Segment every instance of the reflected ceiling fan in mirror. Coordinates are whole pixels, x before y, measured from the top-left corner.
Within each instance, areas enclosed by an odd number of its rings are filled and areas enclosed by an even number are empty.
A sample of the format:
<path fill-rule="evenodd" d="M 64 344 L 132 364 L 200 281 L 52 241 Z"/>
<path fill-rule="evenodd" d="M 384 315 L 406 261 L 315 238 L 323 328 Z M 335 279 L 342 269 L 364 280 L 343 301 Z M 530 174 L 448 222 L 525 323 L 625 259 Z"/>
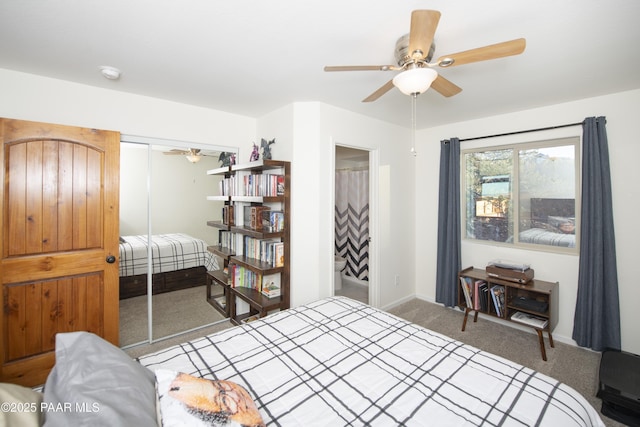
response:
<path fill-rule="evenodd" d="M 327 66 L 323 69 L 328 72 L 339 71 L 402 71 L 362 101 L 369 102 L 375 101 L 395 86 L 403 93 L 415 96 L 424 92 L 430 87 L 445 97 L 450 97 L 460 93 L 462 89 L 436 72 L 435 67 L 446 68 L 476 62 L 517 55 L 524 51 L 527 42 L 522 38 L 473 49 L 453 54 L 441 56 L 431 63 L 435 50 L 434 37 L 441 14 L 434 10 L 414 10 L 411 15 L 410 33 L 403 36 L 396 42 L 395 57 L 398 65 L 350 66 Z"/>
<path fill-rule="evenodd" d="M 166 155 L 181 155 L 185 156 L 188 161 L 192 163 L 196 163 L 200 161 L 203 156 L 207 156 L 218 157 L 215 155 L 206 154 L 200 150 L 202 149 L 190 148 L 187 150 L 173 149 L 169 151 L 162 152 Z"/>

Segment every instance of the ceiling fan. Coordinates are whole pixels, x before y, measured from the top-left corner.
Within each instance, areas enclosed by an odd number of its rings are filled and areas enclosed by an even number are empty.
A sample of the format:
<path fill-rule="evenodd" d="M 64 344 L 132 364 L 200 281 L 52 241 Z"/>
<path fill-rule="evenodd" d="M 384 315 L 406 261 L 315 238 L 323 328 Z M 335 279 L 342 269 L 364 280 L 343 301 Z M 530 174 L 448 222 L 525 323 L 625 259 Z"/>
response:
<path fill-rule="evenodd" d="M 188 161 L 192 163 L 196 163 L 200 161 L 201 157 L 205 156 L 209 156 L 209 154 L 202 153 L 201 149 L 191 148 L 187 150 L 173 149 L 169 151 L 164 151 L 163 154 L 168 155 L 181 155 L 185 156 Z"/>
<path fill-rule="evenodd" d="M 350 66 L 326 66 L 323 71 L 403 71 L 366 98 L 362 102 L 371 102 L 376 100 L 395 86 L 404 93 L 408 95 L 414 95 L 422 93 L 431 87 L 445 97 L 450 97 L 460 93 L 462 89 L 436 72 L 433 68 L 438 67 L 444 68 L 482 61 L 517 55 L 524 51 L 526 44 L 525 38 L 517 39 L 439 57 L 431 63 L 435 50 L 434 37 L 441 14 L 434 10 L 414 10 L 411 15 L 410 33 L 403 36 L 396 42 L 395 57 L 398 65 Z"/>

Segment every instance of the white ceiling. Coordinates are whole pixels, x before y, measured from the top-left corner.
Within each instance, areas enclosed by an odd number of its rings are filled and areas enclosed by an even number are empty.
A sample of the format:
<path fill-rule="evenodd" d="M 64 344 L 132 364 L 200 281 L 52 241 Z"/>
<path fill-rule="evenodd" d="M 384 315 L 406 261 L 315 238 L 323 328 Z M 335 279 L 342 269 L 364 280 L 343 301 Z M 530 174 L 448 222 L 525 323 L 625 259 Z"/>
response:
<path fill-rule="evenodd" d="M 426 127 L 640 88 L 640 0 L 436 0 L 428 1 L 406 0 L 171 0 L 1 0 L 0 5 L 0 68 L 19 71 L 191 104 L 257 118 L 291 102 L 319 101 L 403 126 L 410 126 L 411 99 L 394 88 L 375 102 L 366 104 L 360 101 L 393 77 L 394 72 L 369 71 L 325 73 L 324 65 L 365 65 L 392 64 L 396 39 L 409 31 L 411 10 L 432 8 L 443 13 L 435 37 L 435 57 L 522 37 L 528 41 L 523 55 L 437 70 L 464 90 L 450 99 L 430 90 L 418 98 L 418 128 Z M 97 69 L 104 64 L 123 70 L 119 81 L 104 80 Z"/>

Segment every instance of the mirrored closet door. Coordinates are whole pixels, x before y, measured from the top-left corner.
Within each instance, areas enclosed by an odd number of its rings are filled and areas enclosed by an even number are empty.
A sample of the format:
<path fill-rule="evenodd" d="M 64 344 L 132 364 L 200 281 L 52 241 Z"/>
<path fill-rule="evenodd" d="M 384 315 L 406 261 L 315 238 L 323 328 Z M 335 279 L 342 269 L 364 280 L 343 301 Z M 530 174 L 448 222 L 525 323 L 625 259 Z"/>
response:
<path fill-rule="evenodd" d="M 120 179 L 120 246 L 119 271 L 120 305 L 119 309 L 120 323 L 120 345 L 124 347 L 149 340 L 149 312 L 150 308 L 147 297 L 147 251 L 143 248 L 137 247 L 141 242 L 145 244 L 149 226 L 148 217 L 149 193 L 148 195 L 149 169 L 148 152 L 149 146 L 122 142 L 121 146 Z"/>
<path fill-rule="evenodd" d="M 207 246 L 218 244 L 218 230 L 207 225 L 207 221 L 221 219 L 223 202 L 207 200 L 207 196 L 217 193 L 219 177 L 207 175 L 206 171 L 220 167 L 219 153 L 236 150 L 223 147 L 212 149 L 197 149 L 155 140 L 151 143 L 128 143 L 123 139 L 121 154 L 121 261 L 120 317 L 121 343 L 123 347 L 166 338 L 224 320 L 224 316 L 206 301 L 207 271 L 217 269 L 221 261 L 207 250 Z"/>

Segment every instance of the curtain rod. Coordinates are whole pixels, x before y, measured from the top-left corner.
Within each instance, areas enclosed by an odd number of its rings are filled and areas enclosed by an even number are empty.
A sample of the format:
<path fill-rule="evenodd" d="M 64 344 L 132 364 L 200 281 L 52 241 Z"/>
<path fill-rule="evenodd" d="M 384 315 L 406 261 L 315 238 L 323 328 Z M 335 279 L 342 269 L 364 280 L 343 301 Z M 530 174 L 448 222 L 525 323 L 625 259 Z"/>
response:
<path fill-rule="evenodd" d="M 490 135 L 475 137 L 460 139 L 459 142 L 484 139 L 496 137 L 515 135 L 520 134 L 534 132 L 563 128 L 576 126 L 584 124 L 582 122 L 573 123 L 553 126 L 548 127 L 525 130 L 511 132 L 499 134 Z M 447 144 L 450 140 L 446 139 L 441 141 Z"/>

